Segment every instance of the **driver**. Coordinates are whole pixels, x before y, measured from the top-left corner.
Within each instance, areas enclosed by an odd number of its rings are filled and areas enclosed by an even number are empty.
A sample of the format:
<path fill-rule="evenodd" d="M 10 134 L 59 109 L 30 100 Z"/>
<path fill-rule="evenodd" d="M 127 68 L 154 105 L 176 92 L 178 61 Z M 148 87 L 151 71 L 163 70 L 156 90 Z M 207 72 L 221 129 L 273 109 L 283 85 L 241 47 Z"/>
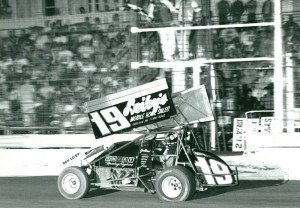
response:
<path fill-rule="evenodd" d="M 165 167 L 168 167 L 173 166 L 175 159 L 175 155 L 177 151 L 178 134 L 174 132 L 173 132 L 171 133 L 170 133 L 165 136 L 165 140 L 163 142 L 164 146 L 166 147 L 160 159 L 163 163 Z"/>

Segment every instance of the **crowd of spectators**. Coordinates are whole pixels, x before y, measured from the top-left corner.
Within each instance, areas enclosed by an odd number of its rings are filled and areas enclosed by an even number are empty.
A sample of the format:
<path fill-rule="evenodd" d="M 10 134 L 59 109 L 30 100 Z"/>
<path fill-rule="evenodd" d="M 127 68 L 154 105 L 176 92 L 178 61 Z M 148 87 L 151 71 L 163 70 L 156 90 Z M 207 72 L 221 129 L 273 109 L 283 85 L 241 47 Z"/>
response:
<path fill-rule="evenodd" d="M 274 52 L 273 48 L 274 44 L 273 39 L 274 41 L 274 34 L 272 28 L 264 27 L 259 28 L 247 28 L 239 29 L 231 28 L 219 30 L 214 32 L 213 41 L 213 46 L 214 46 L 213 50 L 214 58 L 236 58 L 259 57 L 272 57 Z"/>
<path fill-rule="evenodd" d="M 269 62 L 257 63 L 251 62 L 239 64 L 237 63 L 224 63 L 217 65 L 218 78 L 219 88 L 220 88 L 218 96 L 221 100 L 224 105 L 223 107 L 226 112 L 227 110 L 227 115 L 231 115 L 233 117 L 242 116 L 246 111 L 255 110 L 273 110 L 273 100 L 269 96 L 271 92 L 269 91 L 273 89 L 273 64 Z M 250 95 L 256 99 L 257 103 L 250 102 L 244 101 L 251 96 Z"/>
<path fill-rule="evenodd" d="M 273 46 L 274 34 L 273 27 L 255 27 L 229 28 L 210 30 L 193 30 L 186 34 L 181 31 L 176 31 L 175 34 L 177 44 L 173 59 L 182 59 L 181 53 L 185 53 L 189 54 L 187 59 L 208 58 L 234 58 L 257 57 L 273 57 Z M 163 22 L 165 16 L 158 12 L 154 13 L 154 20 L 150 23 L 141 24 L 141 27 L 159 27 L 162 25 L 173 26 L 180 25 L 195 26 L 204 25 L 246 23 L 268 22 L 273 21 L 274 12 L 273 9 L 274 4 L 272 0 L 266 0 L 259 5 L 256 0 L 241 1 L 241 0 L 230 1 L 226 0 L 219 0 L 216 3 L 214 12 L 195 11 L 194 6 L 188 6 L 180 13 L 181 10 L 174 5 L 179 15 L 173 15 L 173 21 Z M 161 61 L 165 60 L 164 51 L 172 49 L 169 47 L 164 48 L 160 32 L 147 33 L 141 35 L 141 61 Z M 167 7 L 171 12 L 172 6 L 157 4 L 157 7 Z M 185 35 L 186 42 L 181 43 L 180 37 Z M 193 4 L 194 0 L 188 0 L 186 4 Z M 145 11 L 147 11 L 147 6 L 142 6 Z M 175 35 L 170 33 L 168 38 Z M 193 13 L 192 17 L 187 16 L 191 13 Z M 213 44 L 213 49 L 210 48 Z M 179 44 L 185 44 L 183 46 Z"/>
<path fill-rule="evenodd" d="M 270 22 L 273 21 L 274 15 L 274 4 L 272 0 L 264 0 L 261 5 L 255 0 L 245 0 L 247 1 L 237 0 L 232 1 L 226 0 L 219 0 L 217 3 L 217 9 L 219 20 L 219 24 L 241 23 L 244 22 L 250 23 L 254 23 L 258 22 L 257 13 L 261 14 L 262 20 L 262 21 L 266 22 Z"/>
<path fill-rule="evenodd" d="M 10 19 L 12 16 L 12 10 L 11 5 L 10 5 L 8 0 L 1 0 L 0 3 L 0 19 Z"/>
<path fill-rule="evenodd" d="M 244 63 L 224 63 L 216 65 L 217 75 L 217 99 L 215 105 L 215 113 L 218 126 L 219 136 L 220 142 L 224 141 L 224 146 L 226 143 L 226 148 L 230 149 L 232 144 L 231 142 L 234 122 L 234 118 L 243 118 L 247 115 L 244 113 L 251 111 L 264 111 L 264 113 L 257 113 L 253 114 L 256 118 L 274 115 L 269 111 L 274 111 L 274 85 L 273 62 L 246 62 Z"/>
<path fill-rule="evenodd" d="M 132 48 L 131 47 L 129 26 L 123 27 L 112 23 L 107 31 L 98 30 L 97 17 L 92 24 L 87 17 L 84 22 L 71 25 L 63 25 L 61 20 L 46 23 L 44 27 L 33 27 L 17 31 L 11 30 L 6 36 L 2 36 L 0 42 L 0 125 L 17 126 L 60 126 L 66 129 L 74 127 L 79 128 L 89 126 L 88 120 L 83 111 L 83 102 L 119 91 L 128 87 L 131 82 L 129 71 Z"/>
<path fill-rule="evenodd" d="M 190 59 L 199 58 L 205 58 L 212 57 L 216 59 L 242 58 L 255 57 L 273 57 L 274 37 L 273 29 L 268 27 L 260 27 L 258 28 L 247 28 L 239 29 L 231 28 L 219 30 L 214 30 L 210 33 L 212 38 L 209 40 L 207 31 L 194 31 L 190 39 Z M 141 61 L 147 62 L 152 61 L 162 61 L 163 57 L 159 41 L 158 35 L 155 33 L 144 33 L 141 37 Z M 213 47 L 212 51 L 209 49 L 212 42 Z"/>
<path fill-rule="evenodd" d="M 146 62 L 159 61 L 164 60 L 159 34 L 157 32 L 141 33 L 140 40 L 141 45 L 133 45 L 130 38 L 130 27 L 121 25 L 118 13 L 115 13 L 106 31 L 102 30 L 100 19 L 96 17 L 92 20 L 88 17 L 82 22 L 71 25 L 65 24 L 63 20 L 46 21 L 44 27 L 33 27 L 16 31 L 12 30 L 0 38 L 0 125 L 17 126 L 54 126 L 67 128 L 85 128 L 89 125 L 87 117 L 83 113 L 83 102 L 128 88 L 132 80 L 129 71 L 133 47 L 141 53 L 140 60 Z M 189 47 L 190 58 L 217 58 L 273 57 L 273 40 L 274 32 L 272 27 L 250 27 L 248 28 L 231 28 L 201 31 L 192 31 L 189 35 Z M 243 106 L 239 100 L 243 98 L 247 99 L 250 94 L 260 102 L 259 109 L 272 109 L 272 102 L 271 70 L 261 70 L 259 74 L 256 70 L 226 70 L 233 68 L 246 68 L 242 66 L 226 66 L 226 63 L 216 67 L 222 78 L 220 89 L 224 89 L 220 97 L 230 110 L 232 106 L 235 112 L 250 107 Z M 290 15 L 289 20 L 283 25 L 285 50 L 299 55 L 300 37 L 299 27 Z M 228 9 L 226 19 L 220 17 L 219 21 L 226 20 L 226 24 L 241 22 L 241 16 L 245 13 L 238 13 L 234 7 L 241 6 L 240 1 L 236 0 Z M 243 12 L 247 10 L 248 23 L 258 22 L 254 12 L 255 0 L 249 0 L 243 7 Z M 266 0 L 263 9 L 263 21 L 272 21 L 273 13 L 269 10 L 272 1 Z M 210 22 L 209 18 L 203 16 L 193 21 L 194 25 L 205 25 Z M 159 70 L 151 70 L 151 77 L 159 76 Z M 238 100 L 229 102 L 225 99 L 233 97 Z M 147 67 L 145 74 L 149 77 L 150 71 Z M 254 69 L 260 68 L 262 66 L 250 66 Z M 225 4 L 226 0 L 222 0 L 218 3 Z M 243 88 L 236 89 L 236 85 Z M 218 24 L 225 24 L 223 21 Z M 268 17 L 267 10 L 270 12 Z"/>

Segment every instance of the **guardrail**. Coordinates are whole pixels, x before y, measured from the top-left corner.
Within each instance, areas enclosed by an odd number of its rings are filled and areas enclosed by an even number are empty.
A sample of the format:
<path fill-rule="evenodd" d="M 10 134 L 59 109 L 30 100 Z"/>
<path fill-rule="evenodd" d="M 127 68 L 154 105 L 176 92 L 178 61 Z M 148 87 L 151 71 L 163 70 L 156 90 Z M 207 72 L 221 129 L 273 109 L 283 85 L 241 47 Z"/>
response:
<path fill-rule="evenodd" d="M 42 126 L 22 127 L 14 127 L 4 126 L 0 126 L 0 135 L 4 135 L 23 134 L 87 134 L 92 133 L 92 130 L 88 129 L 83 130 L 79 128 L 74 127 L 72 128 L 56 127 L 46 126 Z"/>
<path fill-rule="evenodd" d="M 52 133 L 50 134 L 55 134 L 55 132 L 59 133 L 63 130 L 57 127 L 48 127 L 50 126 L 44 127 L 12 127 L 0 126 L 0 129 L 3 133 L 3 135 L 19 134 L 27 133 L 32 133 L 34 131 L 42 131 L 43 134 L 47 134 L 47 132 Z"/>

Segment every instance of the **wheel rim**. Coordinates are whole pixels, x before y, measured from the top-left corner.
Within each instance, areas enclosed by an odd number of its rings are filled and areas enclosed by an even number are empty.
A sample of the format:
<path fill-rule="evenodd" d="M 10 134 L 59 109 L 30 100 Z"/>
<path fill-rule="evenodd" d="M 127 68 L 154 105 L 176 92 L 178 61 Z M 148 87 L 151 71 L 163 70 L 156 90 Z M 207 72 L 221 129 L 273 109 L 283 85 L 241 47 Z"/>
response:
<path fill-rule="evenodd" d="M 167 176 L 162 182 L 162 190 L 165 195 L 169 198 L 175 198 L 179 196 L 181 194 L 182 190 L 182 185 L 179 179 L 173 176 Z"/>
<path fill-rule="evenodd" d="M 76 175 L 72 173 L 68 173 L 70 174 L 66 174 L 63 178 L 61 184 L 62 182 L 62 187 L 65 192 L 69 194 L 73 194 L 77 192 L 79 189 L 81 184 L 80 183 L 79 177 Z"/>

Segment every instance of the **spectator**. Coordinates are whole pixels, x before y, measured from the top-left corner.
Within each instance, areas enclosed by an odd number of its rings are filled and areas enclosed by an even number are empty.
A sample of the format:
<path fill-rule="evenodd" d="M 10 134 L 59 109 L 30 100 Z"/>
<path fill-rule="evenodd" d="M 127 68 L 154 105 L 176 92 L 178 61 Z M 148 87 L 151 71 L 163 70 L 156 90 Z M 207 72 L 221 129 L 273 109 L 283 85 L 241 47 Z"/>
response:
<path fill-rule="evenodd" d="M 96 12 L 104 12 L 105 10 L 105 4 L 103 0 L 99 0 L 97 5 L 96 6 Z"/>
<path fill-rule="evenodd" d="M 10 104 L 6 96 L 0 95 L 0 125 L 7 125 L 7 121 L 9 120 L 9 115 L 11 114 L 10 109 Z M 0 87 L 1 89 L 1 85 L 0 83 Z"/>
<path fill-rule="evenodd" d="M 14 61 L 14 65 L 16 69 L 17 72 L 20 73 L 21 73 L 22 67 L 28 65 L 29 65 L 29 60 L 25 57 L 24 57 L 22 53 L 18 52 L 20 53 L 17 53 Z"/>
<path fill-rule="evenodd" d="M 216 30 L 215 29 L 212 33 L 213 49 L 213 56 L 216 58 L 223 58 L 224 47 L 224 43 L 220 37 L 219 36 L 219 32 Z"/>
<path fill-rule="evenodd" d="M 115 38 L 111 38 L 110 41 L 110 45 L 109 49 L 111 53 L 116 55 L 116 53 L 117 55 L 120 49 L 118 46 L 119 46 L 118 43 L 118 42 Z M 115 57 L 114 55 L 113 59 Z"/>
<path fill-rule="evenodd" d="M 103 34 L 101 33 L 97 33 L 93 35 L 92 40 L 91 46 L 92 46 L 95 52 L 102 52 L 106 50 L 104 43 L 102 42 L 103 38 Z"/>
<path fill-rule="evenodd" d="M 46 81 L 42 81 L 42 87 L 40 87 L 40 89 L 38 91 L 38 95 L 42 96 L 41 97 L 46 99 L 47 100 L 52 98 L 55 92 L 55 88 L 52 86 L 50 84 L 48 80 L 44 80 Z"/>
<path fill-rule="evenodd" d="M 17 46 L 17 38 L 15 34 L 15 31 L 11 30 L 9 30 L 8 33 L 7 41 L 6 41 L 9 46 L 14 48 L 15 47 Z"/>
<path fill-rule="evenodd" d="M 18 90 L 17 88 L 20 99 L 22 111 L 24 113 L 23 118 L 24 126 L 31 126 L 33 125 L 34 117 L 34 106 L 35 92 L 36 94 L 35 88 L 31 83 L 29 77 L 24 77 L 25 81 L 24 84 L 20 85 L 20 87 Z"/>
<path fill-rule="evenodd" d="M 79 53 L 81 59 L 87 59 L 91 58 L 94 53 L 95 53 L 94 48 L 90 45 L 90 41 L 86 40 L 84 40 L 81 44 L 78 49 L 78 53 Z"/>
<path fill-rule="evenodd" d="M 117 9 L 116 10 L 116 5 L 114 1 L 115 0 L 103 0 L 104 2 L 104 10 L 107 11 L 116 11 Z"/>
<path fill-rule="evenodd" d="M 293 20 L 293 16 L 289 16 L 289 18 L 287 22 L 283 25 L 284 33 L 285 31 L 284 38 L 285 48 L 287 52 L 290 52 L 295 53 L 299 52 L 298 47 L 299 49 L 300 35 L 299 25 Z"/>
<path fill-rule="evenodd" d="M 29 36 L 28 29 L 21 29 L 20 32 L 20 34 L 17 39 L 17 44 L 18 46 L 22 46 L 24 43 L 25 42 L 29 40 Z"/>
<path fill-rule="evenodd" d="M 112 25 L 113 25 L 115 30 L 120 30 L 120 17 L 118 13 L 117 13 L 113 15 L 112 20 Z"/>
<path fill-rule="evenodd" d="M 177 16 L 178 21 L 182 23 L 185 26 L 191 26 L 194 19 L 194 15 L 201 12 L 201 7 L 200 3 L 196 0 L 187 0 L 181 1 L 183 0 L 177 0 L 175 4 L 175 7 L 178 11 L 178 18 Z M 179 52 L 179 58 L 183 60 L 189 59 L 190 57 L 190 41 L 189 43 L 190 38 L 191 30 L 180 30 L 176 32 L 177 47 Z"/>
<path fill-rule="evenodd" d="M 223 50 L 223 58 L 231 58 L 240 57 L 240 41 L 239 36 L 236 30 L 236 29 L 231 28 L 227 29 L 223 29 L 221 32 L 221 41 L 223 42 L 221 50 Z"/>
<path fill-rule="evenodd" d="M 259 30 L 258 35 L 255 42 L 255 47 L 256 51 L 255 52 L 256 56 L 273 56 L 274 49 L 273 48 L 274 44 L 273 39 L 273 33 L 267 30 L 263 29 L 264 30 Z"/>
<path fill-rule="evenodd" d="M 222 99 L 221 101 L 223 105 L 223 109 L 224 109 L 223 115 L 228 116 L 230 116 L 232 118 L 236 117 L 238 112 L 237 105 L 237 94 L 235 89 L 233 88 L 226 88 L 225 91 L 225 95 Z"/>
<path fill-rule="evenodd" d="M 7 86 L 5 82 L 6 82 L 6 76 L 0 69 L 0 97 L 5 98 L 7 97 Z"/>
<path fill-rule="evenodd" d="M 9 6 L 9 1 L 2 1 L 0 4 L 0 19 L 11 19 L 12 15 L 12 9 L 10 5 Z"/>
<path fill-rule="evenodd" d="M 110 24 L 108 27 L 107 31 L 108 33 L 107 32 L 107 37 L 110 39 L 116 37 L 116 36 L 118 33 L 116 29 L 114 24 Z"/>
<path fill-rule="evenodd" d="M 93 30 L 94 30 L 98 31 L 102 29 L 101 21 L 99 17 L 95 17 L 97 18 L 94 18 L 94 24 L 92 26 Z"/>
<path fill-rule="evenodd" d="M 42 34 L 38 36 L 36 41 L 35 42 L 35 46 L 37 49 L 41 49 L 42 50 L 46 49 L 46 44 L 51 43 L 51 41 L 48 35 L 44 34 Z"/>
<path fill-rule="evenodd" d="M 82 59 L 82 65 L 83 63 L 82 67 L 82 71 L 85 73 L 92 73 L 96 71 L 97 69 L 97 68 L 90 58 L 86 58 Z"/>
<path fill-rule="evenodd" d="M 8 81 L 10 85 L 14 82 L 16 82 L 20 81 L 20 80 L 22 76 L 21 72 L 23 71 L 19 70 L 21 71 L 17 71 L 14 65 L 9 65 L 7 69 L 7 73 L 5 74 L 7 74 L 6 79 Z"/>
<path fill-rule="evenodd" d="M 263 107 L 263 109 L 270 110 L 274 110 L 274 100 L 273 85 L 271 84 L 267 86 L 264 89 L 264 93 L 265 93 L 263 97 L 260 100 L 261 103 Z"/>
<path fill-rule="evenodd" d="M 285 22 L 283 26 L 284 31 L 287 33 L 292 29 L 296 32 L 299 33 L 300 31 L 299 31 L 300 29 L 298 24 L 294 21 L 293 16 L 294 15 L 289 15 L 288 21 Z"/>
<path fill-rule="evenodd" d="M 1 69 L 6 72 L 8 71 L 7 69 L 11 66 L 12 66 L 14 62 L 13 61 L 13 60 L 10 55 L 9 55 L 4 52 L 2 52 L 6 55 L 3 55 L 3 58 L 1 62 Z"/>
<path fill-rule="evenodd" d="M 219 22 L 220 25 L 227 24 L 229 23 L 228 16 L 230 12 L 230 5 L 228 1 L 226 0 L 220 0 L 217 5 L 218 12 Z"/>
<path fill-rule="evenodd" d="M 53 106 L 53 100 L 45 98 L 43 96 L 38 98 L 37 102 L 38 101 L 35 105 L 35 125 L 38 126 L 46 127 L 49 126 L 52 120 Z"/>
<path fill-rule="evenodd" d="M 257 98 L 252 95 L 252 89 L 248 88 L 247 87 L 244 91 L 243 95 L 240 99 L 238 103 L 239 107 L 239 110 L 242 115 L 247 111 L 258 110 L 262 109 L 261 105 Z"/>
<path fill-rule="evenodd" d="M 38 89 L 37 94 L 35 108 L 35 118 L 36 122 L 35 125 L 42 126 L 48 126 L 53 119 L 52 116 L 54 107 L 55 93 L 55 87 L 50 84 L 49 80 L 48 80 L 43 81 L 45 80 L 41 81 L 42 86 Z"/>
<path fill-rule="evenodd" d="M 31 77 L 32 75 L 32 70 L 30 66 L 29 65 L 25 65 L 21 67 L 23 68 L 20 70 L 22 70 L 21 74 L 22 72 L 22 77 Z"/>
<path fill-rule="evenodd" d="M 240 23 L 241 21 L 241 17 L 244 12 L 245 8 L 243 2 L 241 0 L 237 0 L 235 1 L 234 1 L 231 7 L 231 11 L 230 11 L 232 18 L 232 22 L 235 23 Z"/>
<path fill-rule="evenodd" d="M 67 44 L 68 49 L 74 53 L 76 53 L 78 48 L 80 44 L 81 36 L 83 36 L 78 33 L 74 31 L 72 30 L 74 29 L 71 29 L 70 34 L 68 36 L 69 38 Z"/>
<path fill-rule="evenodd" d="M 119 9 L 120 3 L 118 2 L 122 0 L 114 0 L 114 7 L 115 11 L 119 11 L 120 7 Z"/>
<path fill-rule="evenodd" d="M 85 8 L 82 6 L 80 7 L 79 8 L 79 14 L 85 14 L 86 12 Z"/>
<path fill-rule="evenodd" d="M 64 44 L 60 47 L 60 51 L 58 53 L 58 61 L 57 59 L 58 63 L 60 63 L 66 65 L 70 64 L 71 60 L 72 62 L 73 52 L 69 50 L 68 50 L 66 45 Z"/>
<path fill-rule="evenodd" d="M 150 17 L 153 18 L 153 22 L 158 23 L 165 26 L 165 25 L 169 25 L 174 23 L 175 17 L 174 15 L 178 12 L 177 11 L 173 4 L 167 0 L 165 1 L 153 0 L 153 2 L 149 4 L 148 12 Z M 175 60 L 174 59 L 176 44 L 175 31 L 171 30 L 169 31 L 160 31 L 158 32 L 162 51 L 164 60 L 169 61 Z"/>
<path fill-rule="evenodd" d="M 23 118 L 22 113 L 21 103 L 19 95 L 17 88 L 19 88 L 19 83 L 12 83 L 12 86 L 9 92 L 8 98 L 9 100 L 10 111 L 12 114 L 12 125 L 21 126 L 23 125 Z"/>
<path fill-rule="evenodd" d="M 249 0 L 246 4 L 246 10 L 248 14 L 248 23 L 254 23 L 258 22 L 256 20 L 256 14 L 257 4 L 256 0 Z"/>
<path fill-rule="evenodd" d="M 266 23 L 267 22 L 273 21 L 274 5 L 272 1 L 273 0 L 266 0 L 263 4 L 262 9 L 263 19 Z"/>
<path fill-rule="evenodd" d="M 70 78 L 73 79 L 83 78 L 84 74 L 82 70 L 82 65 L 76 64 L 74 65 L 73 66 L 73 67 L 69 69 L 70 71 Z M 75 84 L 74 86 L 76 86 Z"/>
<path fill-rule="evenodd" d="M 86 31 L 87 32 L 92 30 L 92 25 L 90 21 L 90 18 L 89 17 L 85 17 L 84 20 L 83 24 L 79 25 L 81 26 L 80 30 L 82 31 Z"/>
<path fill-rule="evenodd" d="M 50 33 L 51 31 L 51 29 L 50 22 L 51 24 L 50 20 L 45 20 L 44 25 L 44 27 L 42 31 L 44 33 Z"/>
<path fill-rule="evenodd" d="M 255 43 L 257 36 L 256 31 L 253 29 L 249 29 L 241 32 L 240 36 L 241 42 L 241 51 L 243 55 L 243 57 L 252 57 L 254 56 L 255 48 Z"/>

